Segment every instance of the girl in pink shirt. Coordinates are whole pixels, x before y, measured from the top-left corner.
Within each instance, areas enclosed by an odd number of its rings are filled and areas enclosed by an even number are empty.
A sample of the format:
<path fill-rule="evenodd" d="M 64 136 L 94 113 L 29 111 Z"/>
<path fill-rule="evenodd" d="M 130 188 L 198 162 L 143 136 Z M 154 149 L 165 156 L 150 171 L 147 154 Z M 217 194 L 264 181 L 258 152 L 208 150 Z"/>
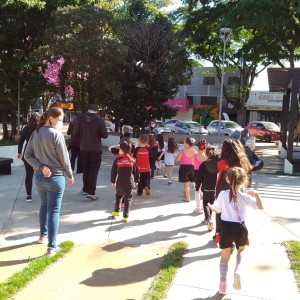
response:
<path fill-rule="evenodd" d="M 182 182 L 184 185 L 184 200 L 182 201 L 189 202 L 190 200 L 190 194 L 189 183 L 194 181 L 194 160 L 196 151 L 193 148 L 194 142 L 195 144 L 195 139 L 191 138 L 186 138 L 184 141 L 184 149 L 180 151 L 176 159 L 176 161 L 180 161 L 179 176 L 179 182 Z"/>

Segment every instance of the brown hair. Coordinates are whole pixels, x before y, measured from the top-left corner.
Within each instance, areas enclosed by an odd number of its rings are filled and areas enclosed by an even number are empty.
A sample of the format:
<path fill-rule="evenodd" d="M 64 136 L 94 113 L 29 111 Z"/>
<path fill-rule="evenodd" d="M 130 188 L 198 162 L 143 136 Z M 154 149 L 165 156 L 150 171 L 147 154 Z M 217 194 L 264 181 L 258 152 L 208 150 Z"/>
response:
<path fill-rule="evenodd" d="M 213 146 L 210 146 L 206 148 L 206 154 L 208 158 L 209 159 L 213 157 L 213 156 L 217 157 L 216 150 L 217 149 Z"/>
<path fill-rule="evenodd" d="M 156 139 L 154 135 L 149 135 L 149 145 L 150 147 L 154 147 L 156 144 Z"/>
<path fill-rule="evenodd" d="M 64 113 L 62 109 L 58 107 L 51 107 L 47 109 L 40 118 L 40 122 L 38 126 L 37 131 L 43 126 L 44 126 L 49 119 L 51 117 L 56 118 L 60 116 Z"/>
<path fill-rule="evenodd" d="M 124 141 L 121 143 L 120 144 L 120 148 L 123 152 L 124 154 L 128 154 L 131 150 L 131 148 L 128 142 Z"/>
<path fill-rule="evenodd" d="M 227 171 L 226 176 L 227 182 L 229 183 L 230 187 L 230 193 L 229 198 L 231 203 L 232 200 L 237 201 L 236 187 L 242 185 L 246 186 L 248 183 L 248 177 L 244 169 L 240 167 L 233 167 Z"/>
<path fill-rule="evenodd" d="M 221 156 L 222 160 L 223 159 L 226 161 L 229 168 L 237 167 L 241 167 L 242 168 L 248 173 L 251 169 L 251 165 L 248 158 L 245 153 L 244 148 L 240 141 L 233 139 L 225 139 L 222 145 Z"/>
<path fill-rule="evenodd" d="M 194 145 L 195 141 L 195 140 L 196 139 L 192 138 L 186 137 L 188 138 L 184 138 L 186 139 L 183 141 L 191 147 Z"/>
<path fill-rule="evenodd" d="M 160 149 L 163 149 L 164 147 L 164 138 L 162 134 L 157 134 L 156 139 L 159 145 Z"/>
<path fill-rule="evenodd" d="M 40 120 L 40 116 L 41 117 L 38 113 L 35 113 L 31 115 L 28 121 L 28 125 L 32 127 L 37 128 L 39 124 Z"/>
<path fill-rule="evenodd" d="M 146 134 L 142 134 L 139 139 L 142 144 L 148 144 L 149 140 L 149 136 Z"/>
<path fill-rule="evenodd" d="M 176 142 L 175 138 L 171 137 L 168 140 L 168 147 L 167 152 L 171 153 L 175 153 L 178 148 L 177 142 Z"/>

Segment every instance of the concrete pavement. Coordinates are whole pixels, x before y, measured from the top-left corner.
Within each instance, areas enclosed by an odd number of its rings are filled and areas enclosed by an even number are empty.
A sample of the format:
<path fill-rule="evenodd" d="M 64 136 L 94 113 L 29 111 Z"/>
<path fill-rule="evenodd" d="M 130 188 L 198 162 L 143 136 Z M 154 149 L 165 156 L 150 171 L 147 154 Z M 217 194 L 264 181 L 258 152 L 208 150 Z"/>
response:
<path fill-rule="evenodd" d="M 75 185 L 66 187 L 62 208 L 58 241 L 71 240 L 76 243 L 75 249 L 62 260 L 52 266 L 20 292 L 14 299 L 40 299 L 42 293 L 44 299 L 107 299 L 118 300 L 131 299 L 140 300 L 156 274 L 169 246 L 176 241 L 185 240 L 189 245 L 189 250 L 184 259 L 182 268 L 179 270 L 167 296 L 167 300 L 184 300 L 219 299 L 216 294 L 218 288 L 220 251 L 212 241 L 212 233 L 207 232 L 202 215 L 193 214 L 194 202 L 186 203 L 182 202 L 182 185 L 176 181 L 178 166 L 174 170 L 174 184 L 168 187 L 166 178 L 158 175 L 151 183 L 151 197 L 134 197 L 129 222 L 124 224 L 119 217 L 113 220 L 110 216 L 113 207 L 114 193 L 110 186 L 109 175 L 113 157 L 105 151 L 96 189 L 101 199 L 92 203 L 79 195 L 81 187 L 81 175 L 75 175 Z M 250 246 L 245 250 L 241 292 L 232 289 L 230 281 L 229 294 L 222 299 L 289 299 L 293 300 L 300 299 L 296 284 L 282 241 L 291 240 L 300 240 L 300 220 L 299 216 L 300 202 L 299 177 L 291 177 L 260 174 L 253 174 L 254 186 L 261 194 L 266 210 L 251 213 L 247 224 L 250 234 Z M 24 171 L 23 167 L 14 167 L 11 176 L 0 175 L 1 232 L 0 263 L 1 268 L 0 280 L 3 281 L 16 271 L 24 267 L 29 259 L 45 254 L 46 247 L 35 243 L 39 235 L 38 215 L 39 201 L 34 191 L 32 203 L 25 203 Z M 229 274 L 232 278 L 235 259 L 234 252 L 229 268 Z"/>

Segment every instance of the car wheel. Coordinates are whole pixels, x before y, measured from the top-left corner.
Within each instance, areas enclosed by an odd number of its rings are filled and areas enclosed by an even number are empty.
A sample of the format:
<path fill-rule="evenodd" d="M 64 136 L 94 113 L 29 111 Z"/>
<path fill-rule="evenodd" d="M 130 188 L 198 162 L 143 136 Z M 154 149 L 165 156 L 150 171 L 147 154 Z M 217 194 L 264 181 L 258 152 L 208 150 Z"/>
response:
<path fill-rule="evenodd" d="M 266 135 L 265 138 L 265 142 L 270 143 L 271 141 L 271 136 L 270 135 Z"/>
<path fill-rule="evenodd" d="M 225 133 L 224 136 L 229 136 L 229 134 Z"/>

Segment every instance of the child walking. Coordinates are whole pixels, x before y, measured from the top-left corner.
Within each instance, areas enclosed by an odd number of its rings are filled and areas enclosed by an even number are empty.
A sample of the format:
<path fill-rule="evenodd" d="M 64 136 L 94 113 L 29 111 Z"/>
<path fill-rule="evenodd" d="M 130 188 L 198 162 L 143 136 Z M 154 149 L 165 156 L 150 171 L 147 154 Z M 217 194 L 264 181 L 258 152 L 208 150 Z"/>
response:
<path fill-rule="evenodd" d="M 156 162 L 157 175 L 161 174 L 160 173 L 161 167 L 161 161 L 164 160 L 164 155 L 162 155 L 164 147 L 165 147 L 164 138 L 162 134 L 158 134 L 156 137 L 156 139 L 158 147 L 158 158 Z M 165 173 L 163 174 L 166 174 L 166 170 Z"/>
<path fill-rule="evenodd" d="M 213 231 L 214 227 L 212 220 L 212 211 L 208 205 L 214 203 L 215 197 L 215 186 L 217 178 L 217 173 L 211 173 L 207 170 L 206 165 L 210 160 L 218 158 L 218 155 L 216 153 L 216 148 L 213 146 L 208 146 L 206 150 L 207 161 L 204 161 L 200 166 L 197 176 L 195 176 L 195 187 L 196 191 L 200 189 L 200 186 L 203 194 L 203 207 L 205 219 L 204 220 L 207 226 L 209 231 Z"/>
<path fill-rule="evenodd" d="M 154 178 L 154 174 L 156 169 L 156 164 L 158 156 L 158 144 L 154 135 L 149 135 L 149 147 L 151 155 L 150 160 L 150 167 L 151 171 L 150 175 L 152 180 Z"/>
<path fill-rule="evenodd" d="M 184 185 L 184 200 L 182 201 L 189 202 L 190 202 L 190 193 L 189 182 L 193 182 L 194 180 L 194 159 L 196 152 L 193 148 L 194 142 L 195 144 L 195 139 L 191 138 L 185 138 L 184 143 L 184 149 L 180 151 L 176 159 L 176 161 L 180 161 L 179 176 L 179 182 L 182 182 Z"/>
<path fill-rule="evenodd" d="M 255 191 L 244 191 L 243 189 L 248 183 L 247 174 L 243 168 L 235 167 L 228 170 L 226 174 L 226 179 L 230 187 L 230 190 L 221 191 L 215 203 L 210 207 L 217 213 L 221 213 L 220 247 L 221 249 L 220 272 L 219 294 L 227 294 L 227 281 L 228 265 L 231 253 L 231 245 L 234 241 L 237 249 L 236 264 L 234 274 L 234 282 L 233 287 L 238 290 L 241 289 L 241 281 L 240 272 L 242 260 L 242 253 L 248 241 L 248 231 L 245 223 L 246 219 L 246 212 L 249 207 L 256 209 L 264 209 L 259 194 Z"/>
<path fill-rule="evenodd" d="M 133 157 L 136 161 L 136 165 L 138 169 L 139 175 L 139 180 L 138 184 L 137 195 L 140 196 L 142 195 L 144 190 L 147 196 L 150 196 L 150 162 L 151 154 L 148 146 L 149 140 L 149 139 L 148 135 L 144 134 L 142 134 L 139 139 L 139 144 L 136 148 L 133 154 Z"/>
<path fill-rule="evenodd" d="M 173 137 L 169 137 L 167 145 L 163 148 L 162 152 L 158 158 L 159 162 L 164 156 L 165 168 L 165 172 L 168 178 L 168 185 L 171 185 L 172 183 L 172 175 L 173 167 L 175 163 L 175 159 L 177 155 L 178 150 L 177 152 L 178 147 L 176 142 L 174 138 Z"/>
<path fill-rule="evenodd" d="M 119 216 L 121 201 L 123 197 L 124 203 L 125 203 L 123 213 L 123 222 L 127 222 L 129 215 L 130 208 L 132 200 L 132 191 L 134 184 L 138 182 L 138 174 L 137 169 L 134 163 L 129 154 L 131 149 L 128 142 L 123 142 L 120 144 L 119 155 L 115 160 L 112 167 L 111 174 L 111 179 L 112 187 L 116 189 L 116 198 L 114 207 L 114 211 L 112 213 L 113 217 Z"/>
<path fill-rule="evenodd" d="M 194 162 L 194 177 L 195 181 L 197 176 L 198 176 L 199 168 L 202 163 L 207 160 L 206 152 L 207 144 L 205 140 L 203 139 L 198 142 L 198 151 L 195 155 Z M 196 207 L 194 211 L 195 213 L 199 213 L 200 214 L 202 212 L 201 207 L 201 191 L 195 187 L 195 201 Z"/>

